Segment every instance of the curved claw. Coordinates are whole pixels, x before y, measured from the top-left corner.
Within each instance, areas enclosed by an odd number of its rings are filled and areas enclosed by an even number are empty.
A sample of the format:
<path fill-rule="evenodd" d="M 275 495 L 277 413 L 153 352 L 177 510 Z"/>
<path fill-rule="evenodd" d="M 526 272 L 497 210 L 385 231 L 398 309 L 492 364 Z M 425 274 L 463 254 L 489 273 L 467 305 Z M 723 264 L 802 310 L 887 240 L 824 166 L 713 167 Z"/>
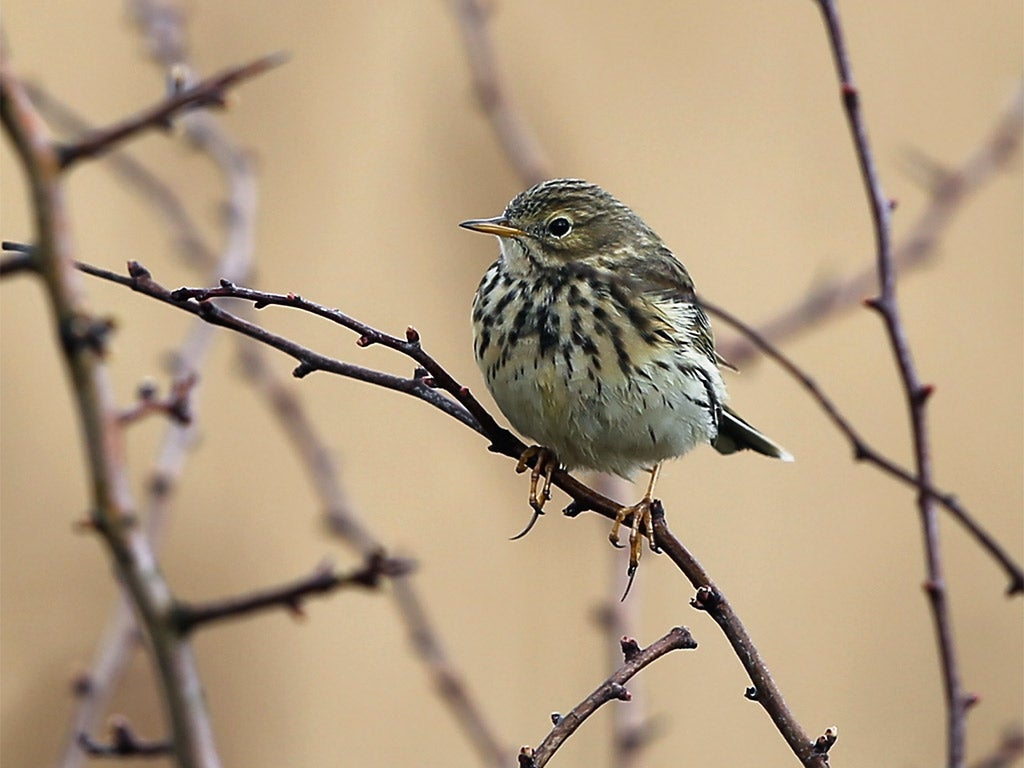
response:
<path fill-rule="evenodd" d="M 624 545 L 620 541 L 618 536 L 614 534 L 609 534 L 609 540 L 613 547 L 620 549 L 624 548 Z"/>
<path fill-rule="evenodd" d="M 624 602 L 630 591 L 633 585 L 635 576 L 637 571 L 637 564 L 631 564 L 627 570 L 627 584 L 620 600 L 620 602 Z"/>
<path fill-rule="evenodd" d="M 519 533 L 508 539 L 512 541 L 518 540 L 522 538 L 530 532 L 536 523 L 540 516 L 544 514 L 542 510 L 534 509 L 532 516 L 526 527 Z"/>

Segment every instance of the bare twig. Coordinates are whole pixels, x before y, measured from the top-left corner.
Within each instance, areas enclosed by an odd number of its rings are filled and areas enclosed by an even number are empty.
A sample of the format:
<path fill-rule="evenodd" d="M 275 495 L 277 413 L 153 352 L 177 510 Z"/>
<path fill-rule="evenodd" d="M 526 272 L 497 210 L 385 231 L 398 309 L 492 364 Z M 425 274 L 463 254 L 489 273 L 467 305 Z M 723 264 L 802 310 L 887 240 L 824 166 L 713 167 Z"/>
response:
<path fill-rule="evenodd" d="M 868 303 L 881 316 L 904 387 L 911 427 L 917 479 L 926 487 L 933 486 L 931 454 L 925 404 L 934 389 L 920 380 L 906 335 L 896 295 L 896 275 L 891 238 L 891 204 L 884 192 L 869 140 L 860 104 L 859 92 L 854 81 L 843 32 L 834 0 L 818 0 L 826 26 L 839 82 L 842 99 L 866 190 L 876 239 L 876 262 L 880 294 Z M 965 759 L 966 719 L 968 700 L 961 683 L 950 612 L 947 600 L 935 495 L 922 491 L 917 496 L 924 538 L 927 578 L 925 587 L 933 614 L 947 708 L 947 763 L 950 768 L 962 768 Z"/>
<path fill-rule="evenodd" d="M 615 672 L 568 713 L 564 715 L 552 715 L 554 727 L 536 748 L 524 747 L 520 750 L 519 765 L 523 768 L 542 768 L 565 741 L 582 725 L 585 720 L 604 704 L 614 700 L 630 701 L 631 696 L 624 684 L 650 663 L 674 650 L 696 648 L 697 644 L 686 627 L 675 627 L 664 636 L 642 650 L 633 638 L 622 637 L 621 645 L 625 661 Z"/>
<path fill-rule="evenodd" d="M 504 153 L 522 180 L 529 186 L 551 177 L 550 164 L 532 130 L 512 104 L 499 66 L 488 26 L 488 11 L 479 0 L 451 0 L 454 13 L 463 41 L 477 99 L 495 132 Z"/>
<path fill-rule="evenodd" d="M 363 567 L 348 573 L 339 573 L 328 561 L 318 565 L 310 575 L 280 586 L 252 592 L 203 604 L 191 604 L 179 601 L 175 609 L 175 621 L 178 631 L 184 636 L 205 624 L 230 618 L 242 617 L 253 612 L 276 608 L 284 608 L 296 614 L 301 614 L 302 601 L 311 595 L 328 593 L 346 587 L 377 588 L 383 578 L 393 578 L 408 574 L 413 566 L 410 560 L 385 557 L 381 551 L 368 556 Z"/>
<path fill-rule="evenodd" d="M 215 106 L 223 107 L 226 89 L 244 80 L 251 78 L 283 63 L 286 59 L 283 53 L 275 53 L 256 60 L 248 64 L 232 68 L 172 95 L 135 116 L 108 127 L 93 132 L 75 143 L 62 146 L 58 150 L 60 169 L 66 169 L 80 160 L 95 156 L 110 149 L 119 143 L 147 129 L 168 127 L 173 116 L 185 110 Z"/>

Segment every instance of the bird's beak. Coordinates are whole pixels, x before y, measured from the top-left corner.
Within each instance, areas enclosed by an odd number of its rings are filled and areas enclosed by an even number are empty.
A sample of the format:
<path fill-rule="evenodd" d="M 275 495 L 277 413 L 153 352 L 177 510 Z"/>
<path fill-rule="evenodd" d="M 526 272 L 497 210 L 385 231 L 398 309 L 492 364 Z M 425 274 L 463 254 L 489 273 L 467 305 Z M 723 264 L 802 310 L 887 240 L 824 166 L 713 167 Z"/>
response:
<path fill-rule="evenodd" d="M 459 225 L 460 227 L 474 231 L 501 237 L 513 237 L 526 236 L 526 233 L 519 229 L 509 225 L 507 220 L 503 216 L 500 216 L 488 219 L 479 219 L 463 221 Z"/>

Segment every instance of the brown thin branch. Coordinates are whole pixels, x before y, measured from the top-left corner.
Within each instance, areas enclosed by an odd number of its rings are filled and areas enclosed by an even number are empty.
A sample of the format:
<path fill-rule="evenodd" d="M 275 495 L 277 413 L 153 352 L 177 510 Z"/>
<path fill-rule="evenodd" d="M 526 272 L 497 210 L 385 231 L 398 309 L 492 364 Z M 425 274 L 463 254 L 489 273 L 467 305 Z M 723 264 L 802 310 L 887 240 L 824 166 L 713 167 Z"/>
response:
<path fill-rule="evenodd" d="M 512 103 L 503 75 L 497 61 L 494 44 L 488 26 L 488 12 L 479 0 L 451 0 L 453 11 L 463 40 L 474 90 L 480 106 L 495 132 L 504 153 L 522 180 L 529 186 L 552 177 L 550 164 L 532 130 Z"/>
<path fill-rule="evenodd" d="M 88 274 L 128 287 L 137 292 L 171 305 L 202 318 L 205 322 L 229 329 L 284 352 L 300 363 L 293 374 L 301 378 L 314 371 L 322 371 L 362 381 L 411 395 L 425 401 L 477 431 L 481 431 L 481 426 L 467 408 L 440 393 L 433 384 L 420 375 L 406 378 L 348 363 L 318 353 L 222 309 L 210 301 L 198 302 L 188 299 L 176 299 L 169 290 L 155 282 L 147 269 L 133 260 L 129 265 L 129 275 L 125 276 L 87 264 L 79 263 L 79 269 Z M 465 398 L 471 397 L 466 389 Z"/>
<path fill-rule="evenodd" d="M 631 696 L 624 684 L 645 667 L 673 650 L 697 648 L 697 644 L 686 627 L 675 627 L 664 636 L 642 650 L 633 638 L 624 637 L 620 640 L 625 661 L 616 671 L 568 713 L 564 715 L 553 715 L 554 727 L 536 748 L 522 747 L 519 756 L 520 768 L 542 768 L 566 740 L 595 712 L 603 705 L 614 700 L 630 701 Z"/>
<path fill-rule="evenodd" d="M 145 130 L 169 127 L 174 116 L 188 109 L 224 106 L 226 91 L 232 86 L 262 73 L 283 63 L 287 57 L 282 53 L 273 53 L 244 65 L 231 68 L 171 95 L 160 102 L 132 117 L 105 128 L 94 131 L 74 143 L 57 148 L 60 168 L 64 170 L 81 160 L 96 156 L 107 151 L 119 143 Z"/>
<path fill-rule="evenodd" d="M 412 562 L 404 559 L 385 557 L 381 551 L 368 556 L 362 568 L 346 573 L 339 573 L 328 561 L 318 565 L 310 575 L 282 585 L 237 596 L 201 604 L 178 601 L 174 612 L 176 628 L 183 635 L 187 635 L 203 625 L 232 618 L 244 617 L 251 613 L 270 609 L 283 608 L 295 614 L 302 614 L 302 602 L 310 596 L 330 593 L 343 588 L 359 587 L 366 589 L 376 589 L 384 578 L 393 578 L 408 574 L 413 567 Z"/>
<path fill-rule="evenodd" d="M 916 475 L 924 486 L 933 486 L 931 453 L 925 404 L 934 389 L 921 381 L 915 366 L 896 295 L 896 276 L 891 237 L 891 202 L 884 192 L 870 143 L 838 13 L 834 0 L 818 0 L 828 33 L 845 111 L 868 199 L 875 236 L 879 295 L 869 303 L 881 316 L 903 384 L 911 426 Z M 950 610 L 948 606 L 935 496 L 922 491 L 917 495 L 924 541 L 927 577 L 925 588 L 933 615 L 946 703 L 947 765 L 951 768 L 963 768 L 966 749 L 966 719 L 968 699 L 961 682 Z"/>

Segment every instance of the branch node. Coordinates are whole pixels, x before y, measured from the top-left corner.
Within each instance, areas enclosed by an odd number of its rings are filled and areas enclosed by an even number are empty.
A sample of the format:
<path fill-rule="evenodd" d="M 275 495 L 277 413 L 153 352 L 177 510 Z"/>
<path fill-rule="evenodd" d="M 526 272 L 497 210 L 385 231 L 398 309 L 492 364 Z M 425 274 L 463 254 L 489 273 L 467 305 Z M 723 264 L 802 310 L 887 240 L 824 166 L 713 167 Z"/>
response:
<path fill-rule="evenodd" d="M 145 279 L 151 279 L 151 272 L 139 262 L 135 260 L 129 260 L 127 263 L 127 270 L 130 277 L 136 280 Z"/>
<path fill-rule="evenodd" d="M 536 768 L 536 764 L 534 760 L 534 751 L 532 746 L 522 746 L 517 757 L 519 768 Z"/>
<path fill-rule="evenodd" d="M 557 726 L 562 722 L 563 716 L 558 712 L 552 712 L 550 715 L 550 719 L 553 725 Z"/>
<path fill-rule="evenodd" d="M 838 729 L 835 725 L 827 728 L 815 741 L 812 748 L 814 754 L 822 755 L 826 755 L 835 743 L 838 737 Z"/>
<path fill-rule="evenodd" d="M 750 686 L 745 689 L 744 696 L 745 698 L 751 701 L 757 702 L 759 700 L 758 689 L 754 686 Z"/>
<path fill-rule="evenodd" d="M 622 636 L 620 639 L 620 646 L 625 662 L 631 662 L 640 653 L 641 649 L 636 639 L 628 636 Z"/>
<path fill-rule="evenodd" d="M 859 101 L 859 92 L 856 86 L 848 82 L 843 82 L 841 88 L 841 93 L 844 104 L 848 110 L 856 109 Z"/>
<path fill-rule="evenodd" d="M 863 300 L 864 306 L 883 315 L 885 311 L 882 299 L 881 297 L 870 297 Z"/>
<path fill-rule="evenodd" d="M 356 345 L 363 348 L 368 347 L 376 343 L 376 340 L 365 334 L 358 337 L 356 341 Z"/>
<path fill-rule="evenodd" d="M 609 692 L 612 698 L 627 702 L 632 700 L 632 694 L 622 684 L 613 682 L 609 686 Z"/>
<path fill-rule="evenodd" d="M 405 333 L 407 341 L 412 345 L 419 346 L 420 344 L 420 333 L 412 326 L 408 326 Z"/>
<path fill-rule="evenodd" d="M 706 611 L 714 610 L 721 602 L 721 596 L 711 585 L 705 585 L 698 588 L 694 596 L 690 601 L 690 605 L 697 610 Z"/>
<path fill-rule="evenodd" d="M 913 401 L 916 406 L 921 406 L 935 393 L 935 385 L 931 383 L 926 383 L 918 387 L 913 394 Z"/>
<path fill-rule="evenodd" d="M 303 378 L 319 369 L 307 361 L 303 361 L 293 370 L 292 375 L 296 378 Z"/>

